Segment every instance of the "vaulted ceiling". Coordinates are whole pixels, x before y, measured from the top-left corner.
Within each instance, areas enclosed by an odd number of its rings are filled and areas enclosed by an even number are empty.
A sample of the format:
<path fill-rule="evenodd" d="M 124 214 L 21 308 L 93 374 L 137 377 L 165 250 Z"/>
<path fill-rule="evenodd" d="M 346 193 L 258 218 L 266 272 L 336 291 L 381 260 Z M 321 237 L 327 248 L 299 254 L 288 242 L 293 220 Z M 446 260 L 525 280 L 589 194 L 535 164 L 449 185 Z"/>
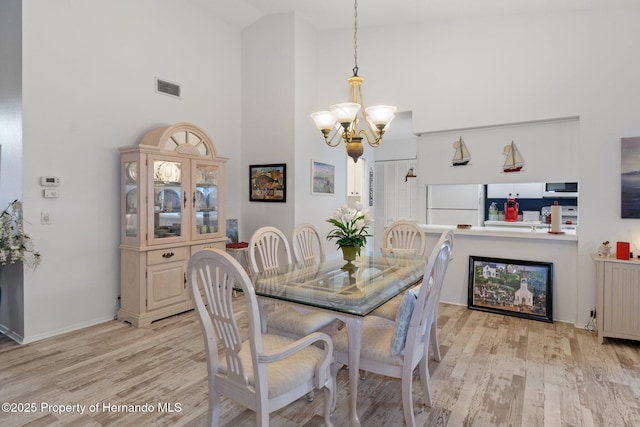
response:
<path fill-rule="evenodd" d="M 394 25 L 439 20 L 461 19 L 536 13 L 563 12 L 592 9 L 625 7 L 640 4 L 640 0 L 359 0 L 358 9 L 358 26 Z M 343 28 L 353 26 L 353 0 L 190 0 L 212 10 L 232 26 L 243 28 L 265 15 L 290 12 L 294 11 L 319 29 Z"/>

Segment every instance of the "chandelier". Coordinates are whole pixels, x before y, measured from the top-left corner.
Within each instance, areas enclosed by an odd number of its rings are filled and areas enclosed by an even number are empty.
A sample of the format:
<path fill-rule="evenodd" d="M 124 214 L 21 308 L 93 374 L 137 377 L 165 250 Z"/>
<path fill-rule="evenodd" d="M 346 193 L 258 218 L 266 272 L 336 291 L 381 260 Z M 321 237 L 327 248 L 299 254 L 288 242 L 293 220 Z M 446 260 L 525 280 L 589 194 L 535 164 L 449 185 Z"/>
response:
<path fill-rule="evenodd" d="M 362 139 L 366 139 L 369 145 L 375 148 L 381 144 L 383 135 L 393 118 L 397 107 L 380 105 L 364 108 L 361 86 L 364 79 L 358 75 L 357 50 L 357 12 L 358 2 L 355 0 L 354 7 L 354 61 L 353 76 L 347 79 L 351 89 L 351 102 L 342 103 L 331 105 L 327 111 L 312 112 L 311 117 L 323 135 L 327 144 L 332 147 L 339 145 L 341 141 L 344 141 L 348 155 L 356 162 L 363 153 Z M 366 125 L 360 130 L 357 126 L 362 122 Z"/>

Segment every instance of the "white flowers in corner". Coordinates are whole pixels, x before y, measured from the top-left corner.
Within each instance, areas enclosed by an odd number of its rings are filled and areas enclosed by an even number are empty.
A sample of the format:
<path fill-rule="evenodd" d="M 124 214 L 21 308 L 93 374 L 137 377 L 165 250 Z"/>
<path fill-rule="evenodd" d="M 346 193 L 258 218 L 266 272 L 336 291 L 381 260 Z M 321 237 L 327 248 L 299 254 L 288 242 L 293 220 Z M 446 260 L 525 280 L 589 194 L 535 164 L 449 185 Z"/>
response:
<path fill-rule="evenodd" d="M 373 218 L 369 210 L 362 210 L 362 203 L 356 203 L 355 209 L 344 205 L 336 210 L 331 217 L 326 221 L 338 227 L 327 234 L 327 240 L 336 239 L 336 243 L 338 247 L 356 247 L 359 255 L 361 249 L 366 243 L 366 237 L 369 237 L 368 228 L 373 222 Z"/>
<path fill-rule="evenodd" d="M 34 269 L 39 265 L 41 258 L 40 253 L 36 251 L 30 237 L 24 231 L 23 225 L 22 202 L 15 200 L 8 205 L 8 207 L 0 213 L 0 265 L 13 264 L 17 262 L 21 262 L 25 265 Z"/>

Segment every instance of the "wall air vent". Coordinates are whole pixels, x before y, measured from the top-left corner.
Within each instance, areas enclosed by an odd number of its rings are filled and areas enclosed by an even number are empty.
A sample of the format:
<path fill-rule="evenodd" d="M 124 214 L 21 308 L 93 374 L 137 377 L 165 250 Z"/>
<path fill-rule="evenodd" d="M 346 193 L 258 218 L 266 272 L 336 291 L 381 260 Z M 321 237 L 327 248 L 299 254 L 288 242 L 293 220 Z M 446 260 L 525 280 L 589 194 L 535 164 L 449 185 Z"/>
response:
<path fill-rule="evenodd" d="M 156 92 L 178 98 L 180 98 L 180 85 L 175 83 L 170 82 L 157 78 L 156 79 Z"/>

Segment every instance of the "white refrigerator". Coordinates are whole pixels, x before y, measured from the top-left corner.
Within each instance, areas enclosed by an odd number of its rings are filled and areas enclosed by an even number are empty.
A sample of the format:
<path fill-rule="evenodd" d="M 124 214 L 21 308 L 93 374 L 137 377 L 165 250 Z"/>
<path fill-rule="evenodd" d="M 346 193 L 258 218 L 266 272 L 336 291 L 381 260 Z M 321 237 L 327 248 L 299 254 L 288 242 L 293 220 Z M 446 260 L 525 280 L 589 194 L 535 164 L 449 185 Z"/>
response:
<path fill-rule="evenodd" d="M 467 185 L 460 185 L 453 184 L 449 185 L 431 185 L 427 186 L 427 223 L 437 225 L 446 225 L 469 224 L 476 226 L 483 225 L 484 219 L 484 186 L 475 184 Z"/>

